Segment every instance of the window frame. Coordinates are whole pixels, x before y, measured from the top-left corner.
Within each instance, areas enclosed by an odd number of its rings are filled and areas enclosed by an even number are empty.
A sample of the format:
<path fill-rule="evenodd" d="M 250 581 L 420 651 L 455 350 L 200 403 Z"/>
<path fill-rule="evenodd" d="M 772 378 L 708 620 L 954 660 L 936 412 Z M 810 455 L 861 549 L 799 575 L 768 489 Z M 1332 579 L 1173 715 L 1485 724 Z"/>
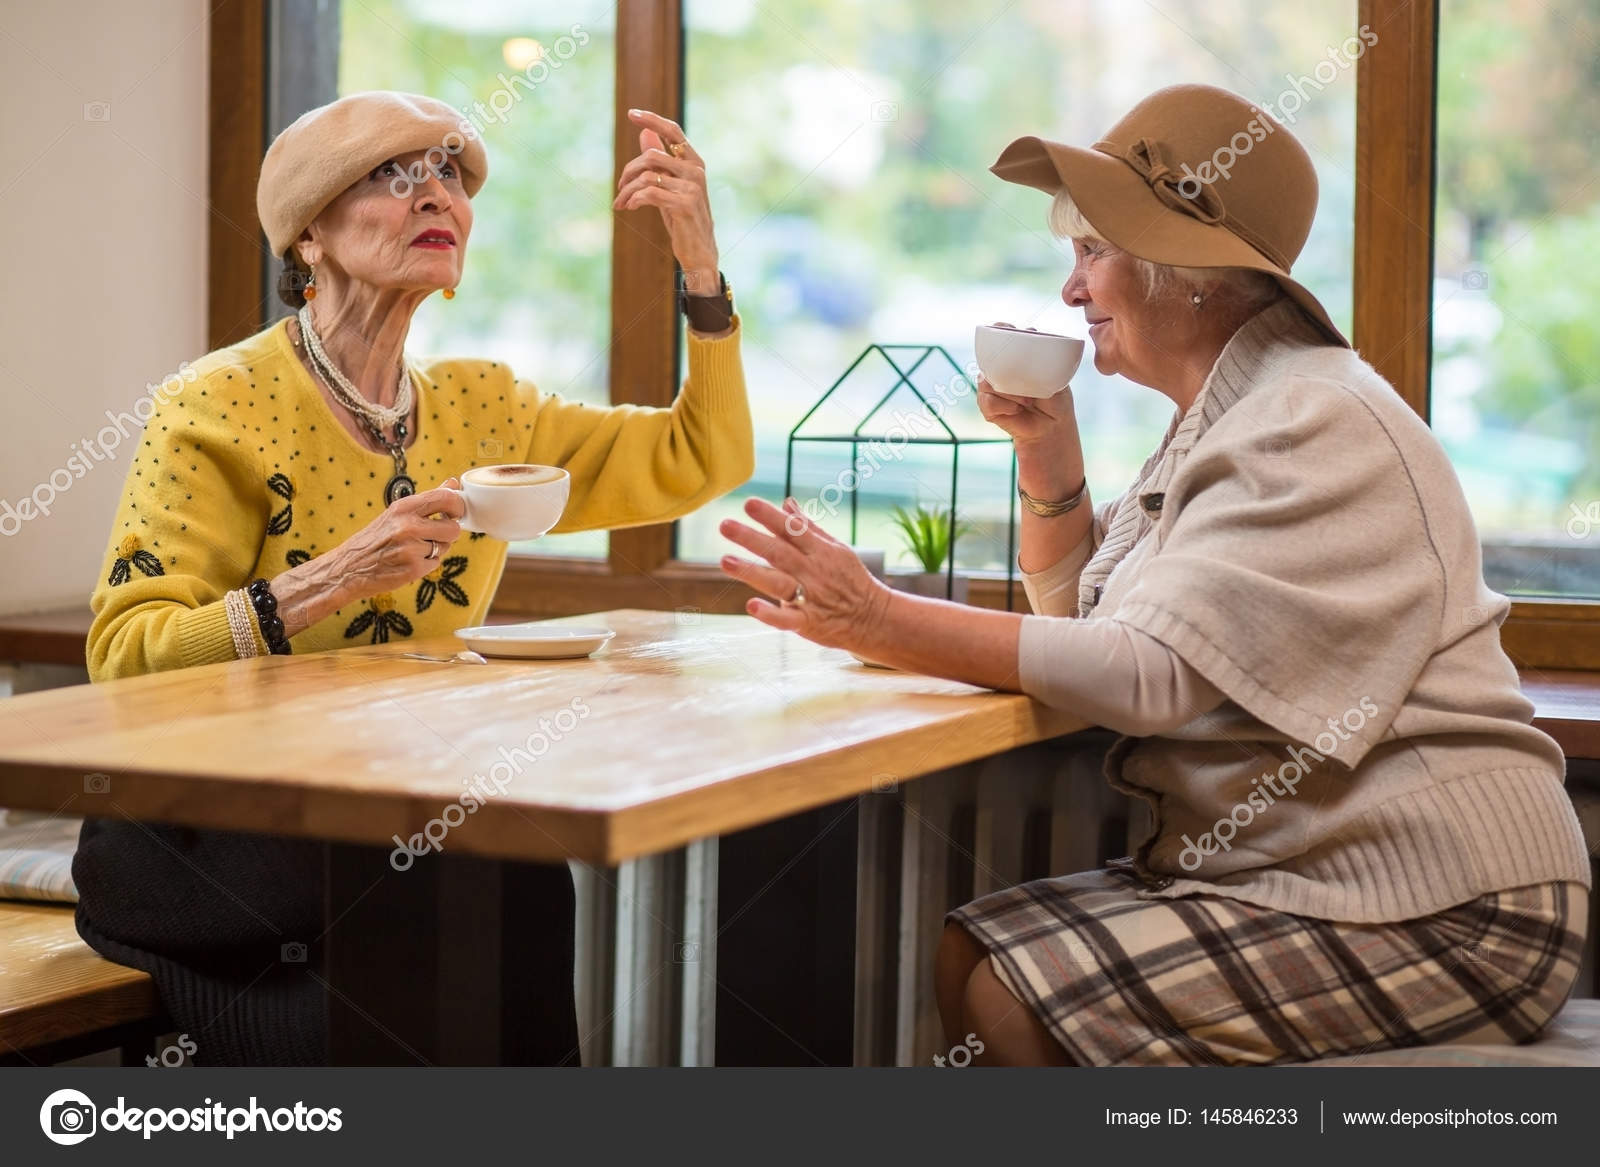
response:
<path fill-rule="evenodd" d="M 1358 25 L 1370 25 L 1378 39 L 1357 61 L 1355 241 L 1353 259 L 1353 343 L 1426 422 L 1430 380 L 1435 182 L 1435 102 L 1439 0 L 1358 0 Z M 256 226 L 255 182 L 268 137 L 268 0 L 220 0 L 210 24 L 210 219 L 207 328 L 211 348 L 223 347 L 264 326 L 273 305 L 262 297 L 271 258 Z M 616 608 L 684 609 L 739 613 L 752 593 L 710 564 L 675 559 L 672 523 L 612 531 L 606 559 L 511 556 L 493 605 L 493 613 L 518 616 L 569 615 Z M 674 298 L 675 266 L 658 216 L 635 211 L 613 217 L 610 401 L 666 407 L 676 394 L 682 328 Z M 622 0 L 617 4 L 615 109 L 652 108 L 682 122 L 684 39 L 681 0 Z M 1516 597 L 1500 635 L 1518 668 L 1600 668 L 1600 602 Z M 969 595 L 975 605 L 1004 609 L 1008 604 L 1004 579 L 977 578 Z M 636 151 L 636 131 L 618 116 L 614 140 L 615 174 Z"/>

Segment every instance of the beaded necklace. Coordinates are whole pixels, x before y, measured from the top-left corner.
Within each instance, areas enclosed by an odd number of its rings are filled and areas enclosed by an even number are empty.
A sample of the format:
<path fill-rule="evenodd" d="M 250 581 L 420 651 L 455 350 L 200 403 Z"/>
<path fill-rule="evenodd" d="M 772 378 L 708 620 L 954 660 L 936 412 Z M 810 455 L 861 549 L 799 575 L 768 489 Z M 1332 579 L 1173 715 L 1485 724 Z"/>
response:
<path fill-rule="evenodd" d="M 329 358 L 311 321 L 309 306 L 301 306 L 297 317 L 303 341 L 314 369 L 333 397 L 353 414 L 378 444 L 390 454 L 394 464 L 394 472 L 384 487 L 385 506 L 415 493 L 415 481 L 408 475 L 404 444 L 408 434 L 407 422 L 413 403 L 413 386 L 403 359 L 394 406 L 383 407 L 365 399 Z M 395 439 L 391 442 L 383 431 L 391 425 L 395 431 Z"/>

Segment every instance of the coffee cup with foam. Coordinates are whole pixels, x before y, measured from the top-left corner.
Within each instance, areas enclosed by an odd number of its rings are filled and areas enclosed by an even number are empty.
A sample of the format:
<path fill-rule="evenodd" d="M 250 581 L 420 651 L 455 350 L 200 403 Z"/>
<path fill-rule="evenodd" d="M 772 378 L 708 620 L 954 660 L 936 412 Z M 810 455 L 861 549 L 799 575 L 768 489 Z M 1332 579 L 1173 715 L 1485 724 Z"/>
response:
<path fill-rule="evenodd" d="M 462 530 L 481 533 L 509 542 L 543 537 L 559 520 L 569 497 L 571 476 L 561 467 L 526 464 L 507 464 L 473 468 L 460 475 L 462 496 L 466 511 L 461 521 Z"/>

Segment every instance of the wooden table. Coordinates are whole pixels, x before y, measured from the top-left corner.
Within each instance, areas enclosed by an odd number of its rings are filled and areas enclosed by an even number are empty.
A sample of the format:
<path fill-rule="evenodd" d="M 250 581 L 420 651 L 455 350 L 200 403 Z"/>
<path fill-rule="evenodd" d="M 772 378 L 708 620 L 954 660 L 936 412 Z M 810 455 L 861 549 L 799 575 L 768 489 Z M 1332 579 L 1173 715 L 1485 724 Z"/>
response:
<path fill-rule="evenodd" d="M 597 657 L 573 661 L 436 664 L 400 658 L 401 651 L 447 653 L 458 646 L 449 638 L 241 661 L 28 694 L 0 703 L 0 805 L 327 840 L 327 976 L 336 1000 L 329 1038 L 336 1061 L 484 1063 L 504 1055 L 511 1006 L 494 991 L 502 962 L 515 956 L 514 896 L 497 860 L 580 860 L 610 882 L 605 919 L 587 932 L 616 939 L 609 952 L 580 954 L 611 1024 L 617 1061 L 662 1057 L 661 1010 L 669 1007 L 677 1034 L 672 1060 L 707 1061 L 714 961 L 702 960 L 667 1005 L 627 994 L 672 948 L 715 938 L 715 837 L 1081 729 L 1083 722 L 1023 698 L 924 677 L 876 670 L 744 617 L 622 610 L 567 622 L 608 624 L 618 637 Z M 413 862 L 394 843 L 432 832 L 442 850 Z M 679 920 L 642 919 L 668 900 L 699 905 Z M 457 798 L 470 787 L 484 797 L 468 816 Z"/>

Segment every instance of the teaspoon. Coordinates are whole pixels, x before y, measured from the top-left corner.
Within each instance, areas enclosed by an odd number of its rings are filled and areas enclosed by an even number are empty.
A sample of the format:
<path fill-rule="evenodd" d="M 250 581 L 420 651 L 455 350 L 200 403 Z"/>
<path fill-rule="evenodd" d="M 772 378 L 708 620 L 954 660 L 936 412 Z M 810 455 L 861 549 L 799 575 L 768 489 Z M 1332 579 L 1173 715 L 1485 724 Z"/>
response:
<path fill-rule="evenodd" d="M 409 652 L 398 654 L 403 657 L 439 663 L 449 663 L 456 662 L 474 664 L 487 664 L 487 659 L 475 651 L 464 650 L 448 657 L 432 656 Z"/>

